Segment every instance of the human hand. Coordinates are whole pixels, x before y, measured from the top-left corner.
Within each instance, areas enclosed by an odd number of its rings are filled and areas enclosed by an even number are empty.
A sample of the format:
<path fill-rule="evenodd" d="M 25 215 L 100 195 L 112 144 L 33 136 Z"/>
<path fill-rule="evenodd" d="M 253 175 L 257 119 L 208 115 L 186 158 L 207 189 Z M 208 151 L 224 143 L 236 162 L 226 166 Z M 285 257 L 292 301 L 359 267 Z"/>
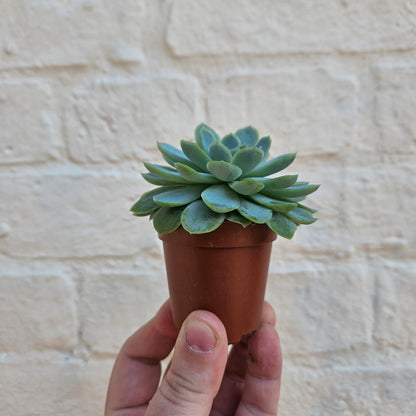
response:
<path fill-rule="evenodd" d="M 271 306 L 265 302 L 261 326 L 252 337 L 245 337 L 238 343 L 233 346 L 228 357 L 228 344 L 225 329 L 218 317 L 207 311 L 195 311 L 188 316 L 179 332 L 174 325 L 169 300 L 160 309 L 154 318 L 133 334 L 124 344 L 119 353 L 114 366 L 107 394 L 105 416 L 163 416 L 167 415 L 184 416 L 239 416 L 276 415 L 279 397 L 282 359 L 279 338 L 274 328 L 275 322 L 275 315 Z M 175 346 L 172 359 L 159 386 L 161 374 L 161 361 L 169 355 Z"/>

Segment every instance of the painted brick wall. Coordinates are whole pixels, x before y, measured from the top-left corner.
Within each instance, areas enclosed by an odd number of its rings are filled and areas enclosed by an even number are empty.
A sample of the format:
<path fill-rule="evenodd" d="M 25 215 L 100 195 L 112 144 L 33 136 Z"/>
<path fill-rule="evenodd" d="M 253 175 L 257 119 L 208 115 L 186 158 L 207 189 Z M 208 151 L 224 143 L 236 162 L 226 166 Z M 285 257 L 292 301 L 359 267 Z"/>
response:
<path fill-rule="evenodd" d="M 139 176 L 142 160 L 159 160 L 155 140 L 177 144 L 179 139 L 191 137 L 195 125 L 203 120 L 224 134 L 250 123 L 274 139 L 273 153 L 299 152 L 291 171 L 323 185 L 310 199 L 319 210 L 319 222 L 299 230 L 292 241 L 277 240 L 274 246 L 267 297 L 276 308 L 285 361 L 280 415 L 396 416 L 416 414 L 416 217 L 414 213 L 416 198 L 416 2 L 405 0 L 326 0 L 306 1 L 246 0 L 225 2 L 221 0 L 63 0 L 0 0 L 0 415 L 85 416 L 102 414 L 107 382 L 114 358 L 124 339 L 155 312 L 167 295 L 161 245 L 148 220 L 132 217 L 127 209 L 148 186 Z"/>

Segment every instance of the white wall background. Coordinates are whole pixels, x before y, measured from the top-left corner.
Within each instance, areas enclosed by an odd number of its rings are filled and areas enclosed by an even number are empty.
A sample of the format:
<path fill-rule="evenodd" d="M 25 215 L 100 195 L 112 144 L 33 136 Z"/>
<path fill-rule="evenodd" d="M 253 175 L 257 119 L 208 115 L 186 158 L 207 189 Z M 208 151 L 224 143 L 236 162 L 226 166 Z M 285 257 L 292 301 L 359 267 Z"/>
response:
<path fill-rule="evenodd" d="M 158 161 L 156 139 L 176 145 L 181 138 L 191 138 L 194 126 L 203 120 L 224 134 L 249 124 L 274 139 L 273 155 L 298 151 L 298 159 L 288 171 L 323 186 L 309 201 L 320 210 L 317 224 L 299 229 L 293 241 L 278 239 L 274 246 L 267 297 L 276 308 L 284 353 L 283 389 L 280 415 L 396 416 L 416 414 L 416 217 L 415 213 L 416 139 L 416 2 L 404 0 L 231 1 L 161 0 L 12 0 L 0 0 L 0 415 L 101 415 L 109 374 L 122 341 L 153 314 L 167 295 L 161 246 L 149 221 L 129 215 L 130 204 L 149 186 L 139 177 L 143 160 Z"/>

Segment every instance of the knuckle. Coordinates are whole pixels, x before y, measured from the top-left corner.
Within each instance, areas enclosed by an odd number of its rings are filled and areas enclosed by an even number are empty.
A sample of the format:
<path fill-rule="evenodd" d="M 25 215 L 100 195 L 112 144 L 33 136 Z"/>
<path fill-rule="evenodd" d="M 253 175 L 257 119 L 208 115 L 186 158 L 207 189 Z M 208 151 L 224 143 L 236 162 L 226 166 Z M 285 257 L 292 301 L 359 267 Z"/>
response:
<path fill-rule="evenodd" d="M 160 387 L 160 392 L 165 399 L 172 404 L 178 407 L 183 407 L 190 403 L 194 404 L 201 403 L 202 399 L 206 396 L 206 392 L 191 379 L 183 375 L 174 369 L 170 368 L 165 377 L 164 381 Z"/>

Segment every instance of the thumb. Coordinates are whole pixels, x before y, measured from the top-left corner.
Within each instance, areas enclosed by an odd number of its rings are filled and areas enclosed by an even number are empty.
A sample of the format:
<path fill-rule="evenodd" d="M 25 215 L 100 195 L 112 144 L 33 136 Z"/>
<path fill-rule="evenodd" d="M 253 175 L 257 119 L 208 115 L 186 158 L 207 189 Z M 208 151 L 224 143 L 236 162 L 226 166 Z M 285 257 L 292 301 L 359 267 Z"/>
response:
<path fill-rule="evenodd" d="M 214 398 L 219 389 L 226 365 L 228 349 L 228 342 L 224 326 L 215 315 L 207 311 L 195 311 L 188 316 L 181 328 L 176 344 L 171 364 L 159 388 L 150 403 L 146 412 L 146 416 L 174 415 L 179 416 L 202 416 L 209 415 Z"/>

